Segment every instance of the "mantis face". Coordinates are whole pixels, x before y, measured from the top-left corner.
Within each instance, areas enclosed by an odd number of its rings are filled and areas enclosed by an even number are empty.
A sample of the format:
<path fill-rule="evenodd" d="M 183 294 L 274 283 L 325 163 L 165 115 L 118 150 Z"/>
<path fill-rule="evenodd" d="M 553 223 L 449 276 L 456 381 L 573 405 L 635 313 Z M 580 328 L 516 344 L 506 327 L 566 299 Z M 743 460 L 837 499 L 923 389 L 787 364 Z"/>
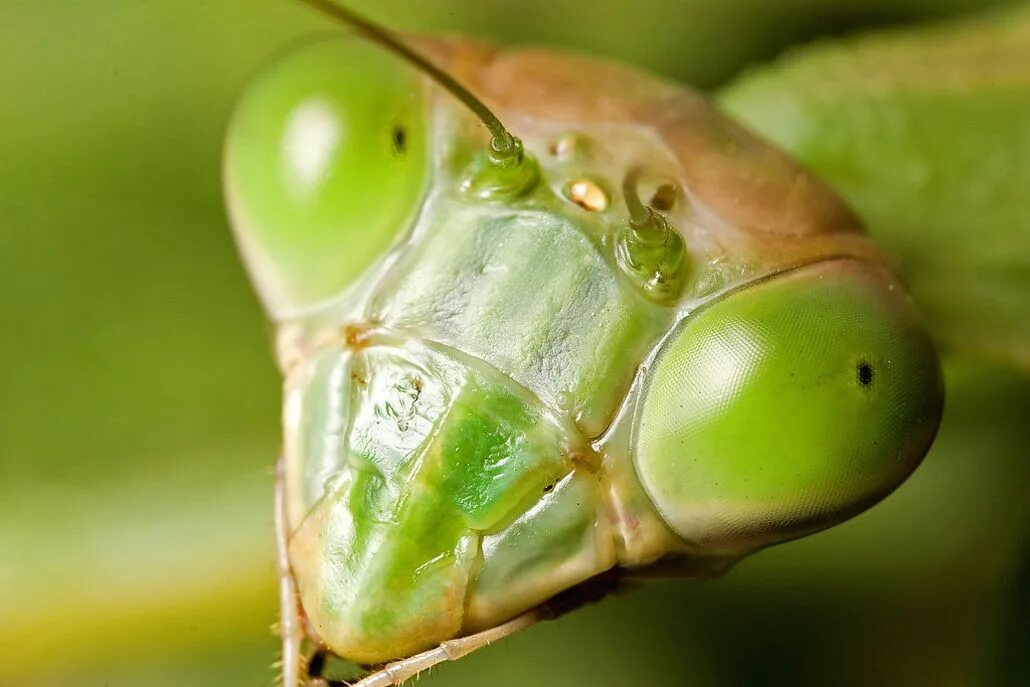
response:
<path fill-rule="evenodd" d="M 612 567 L 642 571 L 663 560 L 724 560 L 840 522 L 879 500 L 904 480 L 927 451 L 940 418 L 942 389 L 936 353 L 907 296 L 849 211 L 808 172 L 720 115 L 697 95 L 625 68 L 564 54 L 535 51 L 500 53 L 479 45 L 424 41 L 424 47 L 519 128 L 525 146 L 489 151 L 474 117 L 392 55 L 355 41 L 333 39 L 303 47 L 260 76 L 240 102 L 227 143 L 226 184 L 236 237 L 260 295 L 280 329 L 280 360 L 287 375 L 285 484 L 290 566 L 317 640 L 345 658 L 372 665 L 501 623 Z"/>

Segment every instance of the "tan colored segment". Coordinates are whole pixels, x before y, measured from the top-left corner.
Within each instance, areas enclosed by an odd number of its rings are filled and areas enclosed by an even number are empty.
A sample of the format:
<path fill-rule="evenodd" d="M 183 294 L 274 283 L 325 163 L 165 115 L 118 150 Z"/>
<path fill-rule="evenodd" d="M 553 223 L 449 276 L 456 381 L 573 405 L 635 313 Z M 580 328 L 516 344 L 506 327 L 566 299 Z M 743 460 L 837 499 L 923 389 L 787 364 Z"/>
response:
<path fill-rule="evenodd" d="M 385 588 L 381 582 L 399 547 L 404 545 L 397 536 L 380 535 L 381 549 L 360 552 L 361 560 L 354 560 L 353 546 L 341 538 L 340 531 L 354 528 L 346 501 L 342 499 L 322 500 L 289 540 L 289 560 L 304 612 L 321 641 L 337 655 L 358 663 L 370 665 L 414 654 L 458 634 L 462 623 L 467 580 L 478 542 L 476 534 L 463 537 L 449 559 L 442 558 L 438 565 L 427 567 L 418 578 L 411 578 L 412 588 L 400 590 Z M 392 597 L 404 598 L 396 617 L 390 604 Z"/>

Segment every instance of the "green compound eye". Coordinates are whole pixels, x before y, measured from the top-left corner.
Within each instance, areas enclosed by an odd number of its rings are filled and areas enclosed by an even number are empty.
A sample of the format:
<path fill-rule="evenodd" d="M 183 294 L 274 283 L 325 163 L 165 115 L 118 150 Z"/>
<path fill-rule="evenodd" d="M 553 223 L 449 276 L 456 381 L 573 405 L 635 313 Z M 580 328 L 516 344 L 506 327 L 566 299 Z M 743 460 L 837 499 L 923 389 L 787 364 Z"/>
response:
<path fill-rule="evenodd" d="M 739 552 L 831 526 L 874 504 L 902 482 L 926 453 L 939 424 L 943 394 L 939 365 L 934 348 L 905 294 L 885 270 L 852 260 L 834 260 L 776 276 L 729 295 L 689 316 L 667 342 L 648 375 L 634 433 L 634 459 L 642 484 L 663 517 L 676 532 L 703 551 L 723 553 Z"/>
<path fill-rule="evenodd" d="M 239 103 L 229 128 L 225 161 L 226 187 L 234 231 L 256 286 L 273 318 L 283 318 L 337 295 L 380 258 L 417 213 L 429 178 L 426 105 L 419 71 L 363 38 L 350 37 L 319 41 L 295 50 L 255 79 Z"/>

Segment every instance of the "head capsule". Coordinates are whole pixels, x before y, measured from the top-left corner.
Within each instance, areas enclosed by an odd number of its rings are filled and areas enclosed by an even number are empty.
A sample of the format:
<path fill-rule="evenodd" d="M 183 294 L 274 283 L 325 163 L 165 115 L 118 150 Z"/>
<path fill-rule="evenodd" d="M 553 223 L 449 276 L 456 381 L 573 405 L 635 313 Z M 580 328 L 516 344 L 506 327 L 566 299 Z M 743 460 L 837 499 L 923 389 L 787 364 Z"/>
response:
<path fill-rule="evenodd" d="M 420 73 L 373 43 L 354 36 L 342 36 L 307 44 L 290 52 L 256 78 L 239 101 L 229 126 L 224 163 L 225 186 L 234 233 L 256 288 L 272 318 L 288 318 L 340 294 L 387 251 L 418 213 L 430 176 L 428 141 L 428 106 Z"/>
<path fill-rule="evenodd" d="M 943 393 L 938 360 L 933 345 L 906 295 L 887 270 L 867 262 L 844 259 L 815 263 L 753 283 L 703 306 L 683 320 L 667 339 L 648 373 L 634 428 L 634 461 L 641 483 L 667 524 L 701 553 L 736 554 L 826 528 L 866 509 L 897 487 L 919 463 L 929 447 L 940 421 Z"/>

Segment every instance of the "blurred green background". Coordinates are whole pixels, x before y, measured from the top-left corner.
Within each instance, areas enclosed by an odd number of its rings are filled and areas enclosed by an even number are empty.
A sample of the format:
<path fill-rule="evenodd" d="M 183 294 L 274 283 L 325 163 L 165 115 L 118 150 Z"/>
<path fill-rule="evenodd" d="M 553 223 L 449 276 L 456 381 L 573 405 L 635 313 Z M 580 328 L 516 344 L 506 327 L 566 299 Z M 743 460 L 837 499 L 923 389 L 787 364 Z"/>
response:
<path fill-rule="evenodd" d="M 278 450 L 279 381 L 270 353 L 269 332 L 236 257 L 223 210 L 219 175 L 221 138 L 234 96 L 261 61 L 292 40 L 327 24 L 289 0 L 4 1 L 0 6 L 0 376 L 0 686 L 271 686 L 276 648 L 271 499 L 273 462 Z M 916 475 L 883 504 L 835 530 L 760 553 L 717 581 L 661 583 L 631 591 L 436 670 L 419 685 L 497 685 L 968 684 L 1030 684 L 1030 377 L 1015 355 L 986 362 L 958 347 L 948 363 L 948 406 L 939 441 Z M 469 33 L 507 43 L 548 43 L 615 57 L 706 89 L 717 89 L 745 70 L 810 40 L 971 12 L 990 4 L 973 0 L 564 0 L 492 0 L 352 0 L 350 5 L 397 29 Z M 949 206 L 947 194 L 932 199 L 951 233 L 981 231 L 1012 246 L 980 264 L 1007 275 L 979 294 L 986 311 L 1001 300 L 1007 346 L 1030 346 L 1026 337 L 1030 202 L 1014 194 L 986 220 L 976 205 Z M 1006 183 L 1030 189 L 1029 69 L 995 103 L 1012 127 L 984 125 L 984 141 L 1024 157 L 1001 156 Z M 892 225 L 892 208 L 913 206 L 910 198 L 881 196 L 828 165 L 828 173 L 902 260 L 935 234 L 911 219 Z M 764 95 L 731 91 L 727 103 L 745 118 L 762 121 Z M 915 283 L 931 297 L 948 273 Z"/>

